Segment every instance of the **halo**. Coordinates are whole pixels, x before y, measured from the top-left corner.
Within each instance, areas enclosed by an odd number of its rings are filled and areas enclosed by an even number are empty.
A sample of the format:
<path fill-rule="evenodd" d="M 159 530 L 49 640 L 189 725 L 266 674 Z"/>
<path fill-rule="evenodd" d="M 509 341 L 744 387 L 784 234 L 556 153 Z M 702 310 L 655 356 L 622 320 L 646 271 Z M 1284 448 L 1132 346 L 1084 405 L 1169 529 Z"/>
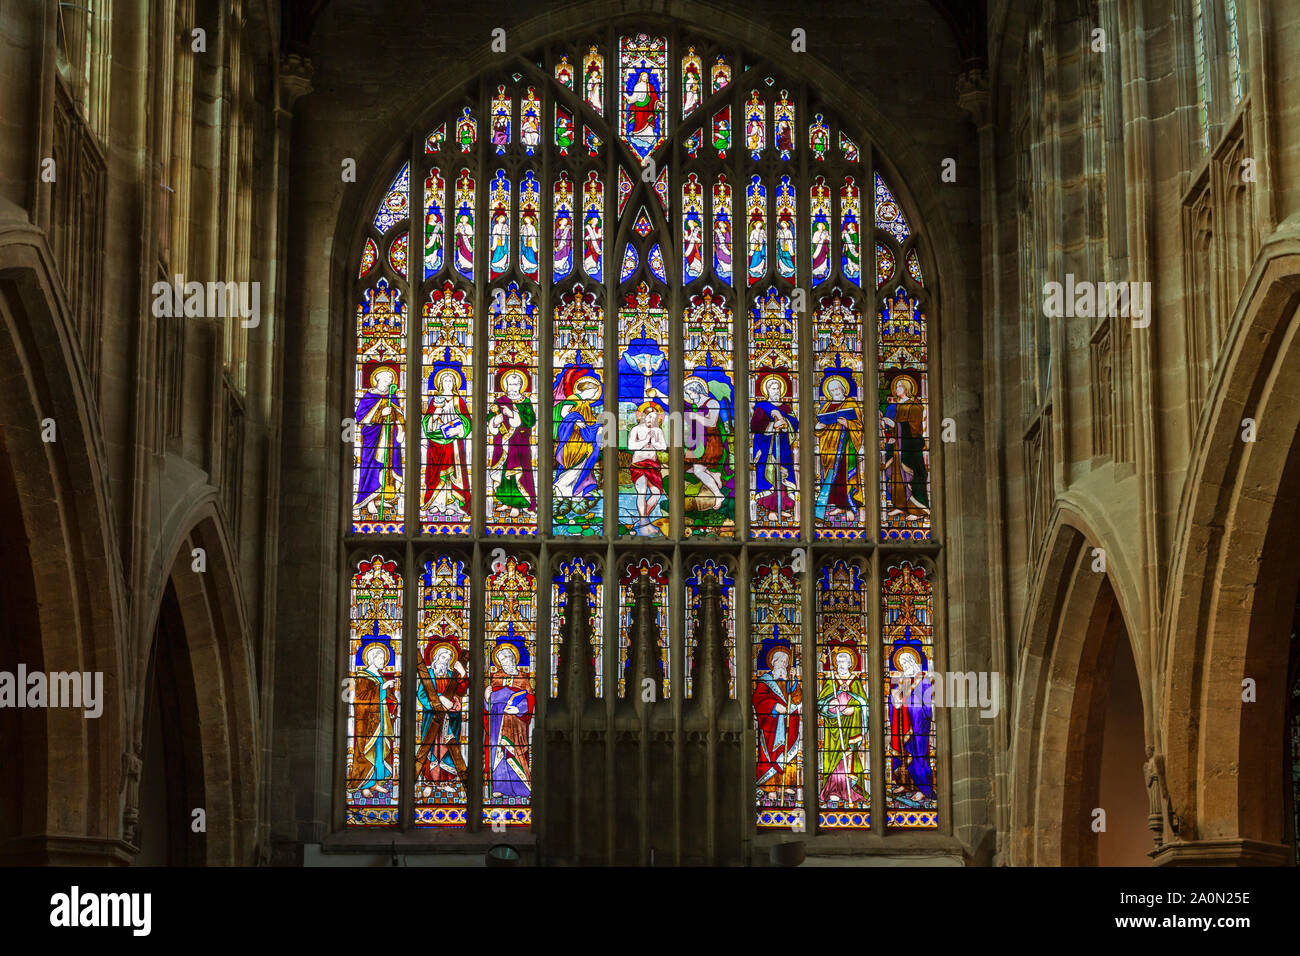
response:
<path fill-rule="evenodd" d="M 371 369 L 369 377 L 369 384 L 373 387 L 376 383 L 375 379 L 380 372 L 387 371 L 392 375 L 394 382 L 399 381 L 399 376 L 396 368 L 388 364 L 380 364 Z"/>
<path fill-rule="evenodd" d="M 831 671 L 835 671 L 834 662 L 836 657 L 841 653 L 848 653 L 851 657 L 851 670 L 857 671 L 861 669 L 861 657 L 858 648 L 849 643 L 832 642 L 827 646 L 828 660 Z"/>
<path fill-rule="evenodd" d="M 903 374 L 895 377 L 891 380 L 889 388 L 891 396 L 895 394 L 898 382 L 906 382 L 909 387 L 908 397 L 912 398 L 917 396 L 919 392 L 919 387 L 916 379 L 909 375 Z"/>
<path fill-rule="evenodd" d="M 392 651 L 386 643 L 381 641 L 372 641 L 362 646 L 360 650 L 358 657 L 361 662 L 368 664 L 368 653 L 371 648 L 377 647 L 382 649 L 385 654 L 384 666 L 386 667 L 392 663 Z"/>
<path fill-rule="evenodd" d="M 521 394 L 527 393 L 531 388 L 532 381 L 528 370 L 523 368 L 509 366 L 499 370 L 496 379 L 496 389 L 501 392 L 505 391 L 503 384 L 505 376 L 512 374 L 517 374 L 523 378 L 524 386 L 521 390 Z"/>
<path fill-rule="evenodd" d="M 464 377 L 461 372 L 453 368 L 448 367 L 435 372 L 433 376 L 433 380 L 435 387 L 439 387 L 446 376 L 452 376 L 454 380 L 454 388 L 463 385 Z"/>
<path fill-rule="evenodd" d="M 905 654 L 913 656 L 922 672 L 927 671 L 927 658 L 922 648 L 912 644 L 905 644 L 895 647 L 891 655 L 891 666 L 894 671 L 903 671 L 899 663 L 900 658 Z"/>
<path fill-rule="evenodd" d="M 790 386 L 784 373 L 775 371 L 770 371 L 760 375 L 756 383 L 756 390 L 757 394 L 761 399 L 766 397 L 766 385 L 768 381 L 774 378 L 780 382 L 782 389 L 780 397 L 785 398 L 789 396 Z"/>
<path fill-rule="evenodd" d="M 852 388 L 850 382 L 844 375 L 837 374 L 833 374 L 828 376 L 822 381 L 820 389 L 823 397 L 827 397 L 827 387 L 831 381 L 836 380 L 840 381 L 844 387 L 844 393 L 847 398 L 852 392 Z"/>
<path fill-rule="evenodd" d="M 433 659 L 441 649 L 446 648 L 451 652 L 451 662 L 453 663 L 460 659 L 460 651 L 458 645 L 452 640 L 444 638 L 437 640 L 426 647 L 425 656 L 425 663 L 431 663 Z"/>

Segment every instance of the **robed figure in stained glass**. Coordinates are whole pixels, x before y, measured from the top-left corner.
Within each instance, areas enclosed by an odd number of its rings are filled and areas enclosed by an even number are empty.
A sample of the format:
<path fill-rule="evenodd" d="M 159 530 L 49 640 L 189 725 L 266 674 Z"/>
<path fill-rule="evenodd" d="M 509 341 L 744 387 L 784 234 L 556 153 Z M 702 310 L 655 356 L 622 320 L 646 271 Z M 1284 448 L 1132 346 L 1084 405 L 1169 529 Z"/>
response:
<path fill-rule="evenodd" d="M 812 247 L 812 273 L 814 278 L 821 279 L 827 277 L 830 272 L 830 245 L 831 233 L 824 219 L 819 218 L 814 224 L 811 241 Z"/>
<path fill-rule="evenodd" d="M 850 388 L 849 379 L 839 375 L 829 375 L 822 384 L 823 401 L 819 409 L 814 427 L 818 437 L 819 481 L 816 509 L 818 517 L 828 520 L 856 521 L 863 506 L 861 494 L 862 476 L 863 423 L 859 404 L 849 397 Z"/>
<path fill-rule="evenodd" d="M 800 712 L 802 693 L 798 679 L 789 676 L 792 652 L 789 642 L 775 635 L 774 627 L 774 636 L 763 641 L 756 660 L 757 678 L 752 698 L 757 728 L 756 778 L 760 805 L 784 805 L 799 799 L 799 757 L 801 745 L 801 729 Z"/>
<path fill-rule="evenodd" d="M 469 278 L 473 277 L 473 263 L 474 229 L 471 214 L 461 214 L 458 219 L 455 231 L 455 260 L 457 271 Z"/>
<path fill-rule="evenodd" d="M 420 707 L 419 745 L 415 757 L 414 766 L 420 797 L 431 798 L 435 789 L 454 797 L 463 793 L 467 767 L 462 751 L 463 719 L 462 701 L 469 684 L 468 675 L 459 646 L 453 638 L 432 637 L 426 646 L 422 658 L 417 661 L 417 697 Z"/>
<path fill-rule="evenodd" d="M 792 406 L 787 397 L 790 387 L 789 379 L 781 373 L 769 373 L 759 378 L 759 400 L 755 402 L 751 418 L 752 451 L 755 476 L 754 492 L 759 509 L 770 512 L 772 521 L 791 521 L 794 517 L 797 483 L 796 464 L 794 450 L 799 425 Z"/>
<path fill-rule="evenodd" d="M 589 365 L 569 366 L 561 372 L 554 390 L 556 425 L 555 452 L 557 475 L 554 486 L 553 517 L 557 519 L 575 515 L 584 515 L 597 505 L 599 499 L 591 496 L 591 492 L 599 490 L 596 471 L 601 455 L 602 426 L 596 410 L 601 398 L 602 387 L 600 379 Z"/>
<path fill-rule="evenodd" d="M 554 230 L 554 271 L 557 276 L 567 275 L 570 269 L 572 249 L 572 238 L 573 223 L 571 215 L 566 212 L 556 215 Z"/>
<path fill-rule="evenodd" d="M 820 747 L 821 779 L 819 798 L 823 804 L 832 805 L 837 802 L 860 805 L 868 800 L 866 752 L 866 725 L 869 708 L 868 696 L 860 675 L 859 649 L 850 644 L 831 644 L 828 649 L 833 667 L 824 673 L 818 695 L 817 708 L 823 719 L 823 739 Z"/>
<path fill-rule="evenodd" d="M 490 416 L 487 426 L 491 444 L 489 464 L 494 487 L 493 494 L 498 511 L 508 509 L 511 518 L 518 517 L 522 510 L 536 510 L 536 495 L 534 482 L 533 433 L 536 423 L 536 411 L 525 391 L 528 382 L 522 370 L 511 369 L 500 376 L 500 393 L 489 407 Z"/>
<path fill-rule="evenodd" d="M 358 478 L 355 506 L 379 517 L 395 516 L 401 514 L 399 498 L 402 490 L 402 427 L 405 421 L 397 396 L 398 390 L 393 369 L 382 365 L 371 373 L 371 386 L 357 402 L 355 421 L 361 434 L 360 471 Z"/>
<path fill-rule="evenodd" d="M 445 368 L 433 376 L 432 388 L 422 425 L 427 442 L 422 508 L 442 515 L 457 514 L 463 518 L 470 515 L 470 487 L 468 470 L 467 443 L 471 430 L 470 412 L 461 390 L 465 381 L 459 369 Z"/>
<path fill-rule="evenodd" d="M 933 705 L 929 688 L 930 678 L 924 668 L 924 652 L 918 645 L 902 645 L 895 650 L 893 660 L 895 674 L 889 696 L 890 743 L 892 775 L 889 791 L 898 805 L 924 807 L 935 798 L 935 789 L 931 759 L 931 730 L 933 718 Z"/>
<path fill-rule="evenodd" d="M 701 486 L 694 496 L 694 509 L 698 511 L 711 511 L 722 507 L 727 496 L 722 486 L 724 478 L 723 469 L 728 460 L 727 436 L 724 430 L 727 424 L 722 403 L 714 396 L 703 378 L 692 376 L 683 383 L 684 403 L 685 460 L 688 472 L 699 481 Z"/>
<path fill-rule="evenodd" d="M 390 782 L 394 776 L 393 759 L 398 703 L 395 687 L 396 678 L 385 674 L 385 669 L 390 663 L 390 648 L 381 640 L 376 640 L 362 646 L 357 655 L 358 670 L 353 673 L 354 752 L 350 772 L 350 788 L 363 798 L 389 797 Z"/>
<path fill-rule="evenodd" d="M 485 693 L 485 708 L 484 717 L 487 747 L 487 777 L 493 798 L 514 801 L 526 800 L 531 793 L 530 743 L 534 699 L 529 676 L 519 668 L 529 666 L 528 653 L 521 638 L 509 636 L 497 637 L 493 658 L 494 664 Z"/>
<path fill-rule="evenodd" d="M 917 381 L 909 375 L 898 375 L 891 382 L 891 393 L 881 408 L 881 432 L 884 445 L 884 474 L 886 505 L 889 516 L 901 516 L 909 520 L 923 519 L 929 515 L 926 439 L 926 406 L 917 397 Z"/>
<path fill-rule="evenodd" d="M 627 106 L 626 133 L 627 140 L 633 145 L 641 157 L 647 156 L 659 142 L 661 135 L 660 126 L 662 119 L 659 109 L 660 92 L 658 88 L 658 77 L 646 70 L 641 70 L 625 92 Z"/>

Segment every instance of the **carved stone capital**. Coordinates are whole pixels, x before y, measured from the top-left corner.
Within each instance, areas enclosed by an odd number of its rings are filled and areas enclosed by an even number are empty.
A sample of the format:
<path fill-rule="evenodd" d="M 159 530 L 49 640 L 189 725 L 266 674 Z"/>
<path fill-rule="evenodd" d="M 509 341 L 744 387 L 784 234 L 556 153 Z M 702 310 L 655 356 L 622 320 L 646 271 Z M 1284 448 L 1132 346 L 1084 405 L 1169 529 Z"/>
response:
<path fill-rule="evenodd" d="M 986 125 L 990 120 L 989 111 L 990 97 L 986 70 L 980 66 L 966 71 L 959 75 L 956 85 L 957 101 L 960 107 L 970 113 L 977 126 Z"/>
<path fill-rule="evenodd" d="M 281 95 L 280 110 L 290 113 L 297 99 L 313 91 L 311 80 L 314 73 L 314 68 L 309 58 L 291 52 L 282 56 L 280 61 L 279 80 Z"/>

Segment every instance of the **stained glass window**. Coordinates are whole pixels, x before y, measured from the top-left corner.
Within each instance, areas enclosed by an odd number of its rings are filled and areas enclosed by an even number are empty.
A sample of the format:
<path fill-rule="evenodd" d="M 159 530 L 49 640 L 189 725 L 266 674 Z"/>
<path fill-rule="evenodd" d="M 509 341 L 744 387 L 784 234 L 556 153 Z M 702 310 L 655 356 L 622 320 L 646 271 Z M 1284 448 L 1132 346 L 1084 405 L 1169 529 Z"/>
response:
<path fill-rule="evenodd" d="M 879 313 L 878 358 L 880 397 L 880 469 L 881 535 L 883 540 L 924 540 L 930 538 L 929 425 L 929 400 L 927 366 L 927 321 L 920 302 L 900 287 L 883 304 Z"/>
<path fill-rule="evenodd" d="M 596 171 L 591 171 L 584 185 L 583 194 L 584 209 L 583 240 L 583 267 L 587 277 L 597 282 L 602 281 L 604 253 L 604 201 L 603 186 Z"/>
<path fill-rule="evenodd" d="M 767 210 L 766 189 L 758 175 L 754 175 L 746 191 L 747 201 L 748 243 L 748 284 L 752 285 L 761 280 L 767 273 Z"/>
<path fill-rule="evenodd" d="M 790 566 L 778 559 L 758 563 L 752 570 L 750 599 L 753 688 L 752 703 L 756 734 L 757 827 L 764 829 L 771 828 L 800 830 L 804 828 L 802 739 L 801 586 Z"/>
<path fill-rule="evenodd" d="M 489 534 L 515 535 L 536 533 L 537 499 L 536 493 L 537 345 L 536 307 L 530 295 L 512 281 L 505 289 L 497 289 L 489 319 L 488 366 L 492 389 L 487 412 L 488 457 L 487 472 L 489 491 L 487 530 Z"/>
<path fill-rule="evenodd" d="M 486 598 L 485 673 L 487 677 L 484 698 L 485 747 L 483 809 L 483 822 L 500 826 L 528 826 L 531 822 L 533 732 L 536 679 L 533 662 L 536 650 L 536 580 L 531 566 L 522 558 L 512 555 L 497 563 L 487 579 Z"/>
<path fill-rule="evenodd" d="M 350 602 L 349 678 L 345 681 L 343 698 L 347 703 L 347 822 L 353 825 L 386 826 L 398 823 L 399 790 L 401 661 L 402 647 L 402 578 L 394 563 L 378 555 L 359 563 L 351 579 Z"/>
<path fill-rule="evenodd" d="M 887 828 L 935 828 L 938 824 L 938 803 L 935 774 L 936 768 L 937 727 L 933 709 L 934 688 L 933 597 L 928 572 L 924 567 L 905 560 L 888 566 L 881 588 L 886 713 L 885 762 Z"/>
<path fill-rule="evenodd" d="M 618 216 L 622 216 L 628 200 L 631 194 L 633 187 L 632 182 L 625 169 L 620 166 L 619 170 L 618 193 Z"/>
<path fill-rule="evenodd" d="M 667 110 L 666 91 L 667 69 L 667 42 L 665 38 L 640 34 L 620 39 L 619 60 L 620 95 L 619 112 L 619 135 L 640 160 L 645 160 L 664 140 L 667 134 Z"/>
<path fill-rule="evenodd" d="M 444 210 L 446 183 L 436 168 L 431 170 L 425 181 L 425 244 L 424 279 L 435 277 L 441 270 L 444 262 L 446 224 Z"/>
<path fill-rule="evenodd" d="M 880 611 L 867 596 L 877 546 L 933 542 L 928 332 L 937 285 L 919 223 L 909 221 L 869 137 L 798 78 L 749 68 L 725 45 L 701 38 L 671 39 L 632 21 L 605 40 L 568 38 L 487 73 L 431 123 L 421 122 L 404 154 L 428 157 L 420 167 L 392 164 L 374 185 L 357 243 L 346 356 L 351 384 L 343 536 L 349 563 L 340 581 L 352 609 L 339 676 L 347 682 L 343 817 L 349 826 L 474 830 L 532 824 L 534 726 L 558 688 L 569 629 L 579 622 L 591 632 L 595 691 L 611 709 L 617 693 L 643 694 L 626 680 L 649 627 L 653 673 L 667 698 L 675 654 L 690 698 L 705 618 L 725 648 L 729 693 L 754 714 L 756 827 L 802 828 L 805 809 L 821 830 L 845 832 L 938 826 L 936 726 L 922 693 L 934 664 L 934 570 L 915 556 L 883 563 Z M 880 753 L 884 814 L 870 815 L 872 747 Z M 415 763 L 403 768 L 397 751 L 404 719 Z M 802 736 L 803 699 L 816 702 L 812 738 Z M 741 613 L 749 620 L 750 660 L 737 633 Z M 874 257 L 875 281 L 863 280 L 862 247 Z M 583 597 L 570 606 L 567 583 L 581 576 Z M 891 682 L 901 674 L 905 691 L 891 710 Z M 402 660 L 401 638 L 414 633 L 416 653 Z M 539 568 L 522 537 L 550 554 Z M 817 772 L 805 793 L 803 753 Z M 872 695 L 883 719 L 866 720 Z"/>
<path fill-rule="evenodd" d="M 895 262 L 894 255 L 884 244 L 877 242 L 875 247 L 876 255 L 877 275 L 876 288 L 882 287 L 894 274 Z"/>
<path fill-rule="evenodd" d="M 524 275 L 536 282 L 539 278 L 539 252 L 540 238 L 538 226 L 540 211 L 540 185 L 536 180 L 533 172 L 529 169 L 520 184 L 520 223 L 519 227 L 520 267 Z"/>
<path fill-rule="evenodd" d="M 363 279 L 373 268 L 378 256 L 378 252 L 377 247 L 373 239 L 367 238 L 363 250 L 358 277 Z"/>
<path fill-rule="evenodd" d="M 620 639 L 618 669 L 619 698 L 645 693 L 643 686 L 628 686 L 628 676 L 633 674 L 632 631 L 638 616 L 639 589 L 642 581 L 648 582 L 651 604 L 649 617 L 658 639 L 647 645 L 651 658 L 647 670 L 652 681 L 658 673 L 658 699 L 667 699 L 670 695 L 670 659 L 669 626 L 667 616 L 668 572 L 666 564 L 657 558 L 643 558 L 626 562 L 619 580 L 619 603 Z"/>
<path fill-rule="evenodd" d="M 491 131 L 491 143 L 498 155 L 504 155 L 511 139 L 512 100 L 507 94 L 506 89 L 503 85 L 498 87 L 497 93 L 492 100 Z"/>
<path fill-rule="evenodd" d="M 814 282 L 819 283 L 829 278 L 832 269 L 831 246 L 831 209 L 830 192 L 823 177 L 818 176 L 811 188 L 811 210 L 812 224 L 810 240 L 811 252 L 811 269 Z"/>
<path fill-rule="evenodd" d="M 868 600 L 863 565 L 856 559 L 838 559 L 825 563 L 816 580 L 818 689 L 817 694 L 817 727 L 819 827 L 826 829 L 868 829 L 870 825 L 869 695 L 868 668 Z"/>
<path fill-rule="evenodd" d="M 670 376 L 668 357 L 668 315 L 657 292 L 651 292 L 643 281 L 637 289 L 627 294 L 619 315 L 618 398 L 619 429 L 618 534 L 655 537 L 669 535 L 669 504 L 666 489 L 669 465 L 668 442 L 664 427 L 669 408 Z"/>
<path fill-rule="evenodd" d="M 1210 91 L 1207 64 L 1207 36 L 1205 27 L 1204 0 L 1192 0 L 1195 76 L 1196 82 L 1198 131 L 1199 145 L 1208 150 L 1210 121 L 1209 114 Z"/>
<path fill-rule="evenodd" d="M 603 647 L 602 636 L 603 616 L 602 611 L 603 585 L 599 566 L 595 561 L 578 556 L 562 560 L 553 576 L 552 593 L 551 676 L 551 696 L 556 697 L 559 692 L 559 676 L 563 665 L 564 637 L 574 615 L 585 614 L 587 621 L 586 629 L 590 636 L 592 653 L 593 689 L 595 697 L 603 697 Z M 584 582 L 582 602 L 576 606 L 570 606 L 568 591 L 569 582 L 575 578 Z"/>
<path fill-rule="evenodd" d="M 690 565 L 686 582 L 685 661 L 685 697 L 694 697 L 695 656 L 699 653 L 699 629 L 701 625 L 701 604 L 705 580 L 713 582 L 716 589 L 726 666 L 729 676 L 728 695 L 731 700 L 736 698 L 735 578 L 732 570 L 726 564 L 707 558 Z"/>
<path fill-rule="evenodd" d="M 424 309 L 423 354 L 424 383 L 423 415 L 421 423 L 422 463 L 421 524 L 427 534 L 469 534 L 471 522 L 471 486 L 470 470 L 473 424 L 471 419 L 474 334 L 471 303 L 465 291 L 447 281 L 441 289 L 432 291 Z"/>
<path fill-rule="evenodd" d="M 840 190 L 841 227 L 840 232 L 841 267 L 844 277 L 857 285 L 861 285 L 860 202 L 860 194 L 859 189 L 852 176 L 847 176 Z"/>
<path fill-rule="evenodd" d="M 731 106 L 726 106 L 715 113 L 712 119 L 712 143 L 720 159 L 725 159 L 731 147 L 732 130 L 731 125 Z"/>
<path fill-rule="evenodd" d="M 573 268 L 573 249 L 574 223 L 573 186 L 566 173 L 562 173 L 555 184 L 553 196 L 553 278 L 557 283 L 568 277 Z"/>
<path fill-rule="evenodd" d="M 603 533 L 602 415 L 604 407 L 603 311 L 597 308 L 595 296 L 578 285 L 562 296 L 554 318 L 552 410 L 553 462 L 552 533 L 559 535 L 598 535 Z"/>
<path fill-rule="evenodd" d="M 574 121 L 571 113 L 557 103 L 555 107 L 555 123 L 554 132 L 555 144 L 558 148 L 560 156 L 567 156 L 574 143 Z"/>
<path fill-rule="evenodd" d="M 520 139 L 527 155 L 533 156 L 540 143 L 542 132 L 542 124 L 541 105 L 534 88 L 530 87 L 521 101 L 520 116 Z"/>
<path fill-rule="evenodd" d="M 692 297 L 683 322 L 684 364 L 683 401 L 684 535 L 732 536 L 735 528 L 735 390 L 733 370 L 733 316 L 723 297 L 715 297 L 712 287 L 706 286 L 701 293 Z"/>
<path fill-rule="evenodd" d="M 924 285 L 919 258 L 916 249 L 914 248 L 908 252 L 906 260 L 908 272 L 914 281 L 919 285 Z"/>
<path fill-rule="evenodd" d="M 471 581 L 465 561 L 451 556 L 441 556 L 425 561 L 419 580 L 418 658 L 416 662 L 416 750 L 414 763 L 415 791 L 414 817 L 417 826 L 464 828 L 467 821 L 468 795 L 469 692 L 471 619 L 470 614 Z"/>
<path fill-rule="evenodd" d="M 792 538 L 799 536 L 799 495 L 798 340 L 795 317 L 788 297 L 771 288 L 753 305 L 750 332 L 750 365 L 751 397 L 750 446 L 751 534 L 755 537 Z"/>
<path fill-rule="evenodd" d="M 1225 24 L 1229 63 L 1229 82 L 1234 104 L 1240 103 L 1244 96 L 1244 80 L 1241 62 L 1240 39 L 1240 30 L 1238 14 L 1238 6 L 1236 0 L 1224 0 Z"/>
<path fill-rule="evenodd" d="M 875 176 L 875 211 L 876 227 L 888 233 L 899 243 L 904 242 L 910 234 L 907 220 L 894 198 L 892 191 L 883 178 L 878 172 Z"/>
<path fill-rule="evenodd" d="M 699 182 L 696 173 L 689 173 L 683 187 L 682 210 L 682 240 L 684 279 L 688 282 L 703 275 L 705 266 L 704 253 L 704 214 L 703 187 Z"/>
<path fill-rule="evenodd" d="M 713 254 L 714 270 L 719 279 L 728 284 L 732 283 L 732 264 L 733 234 L 731 212 L 732 190 L 724 174 L 719 174 L 718 179 L 713 188 Z"/>
<path fill-rule="evenodd" d="M 583 57 L 583 93 L 585 101 L 597 114 L 604 115 L 604 81 L 603 77 L 604 59 L 598 48 L 592 46 Z"/>
<path fill-rule="evenodd" d="M 702 61 L 692 45 L 687 51 L 682 62 L 682 117 L 687 118 L 701 103 L 703 87 L 702 73 L 703 69 Z"/>
<path fill-rule="evenodd" d="M 364 293 L 356 314 L 355 424 L 352 532 L 397 534 L 402 532 L 405 509 L 403 454 L 405 443 L 406 371 L 406 307 L 399 292 L 383 277 Z"/>
<path fill-rule="evenodd" d="M 472 281 L 474 276 L 475 206 L 475 180 L 471 178 L 467 169 L 463 169 L 456 185 L 456 199 L 457 221 L 455 231 L 455 269 L 464 277 Z"/>
<path fill-rule="evenodd" d="M 795 107 L 790 101 L 788 91 L 781 89 L 779 98 L 774 107 L 774 144 L 782 159 L 787 160 L 791 158 L 796 147 Z"/>
<path fill-rule="evenodd" d="M 845 298 L 839 289 L 821 300 L 814 318 L 814 353 L 816 365 L 814 384 L 817 418 L 814 427 L 817 447 L 814 468 L 816 487 L 814 519 L 816 537 L 837 540 L 862 538 L 867 534 L 867 503 L 864 465 L 866 416 L 863 401 L 862 323 L 851 297 Z"/>
<path fill-rule="evenodd" d="M 409 185 L 409 164 L 406 164 L 396 178 L 381 203 L 373 221 L 376 229 L 382 234 L 408 217 Z"/>
<path fill-rule="evenodd" d="M 766 106 L 757 90 L 752 93 L 744 108 L 745 124 L 745 145 L 754 161 L 759 161 L 766 144 Z"/>
<path fill-rule="evenodd" d="M 489 242 L 489 277 L 494 280 L 502 276 L 509 269 L 511 258 L 510 248 L 511 238 L 511 185 L 506 176 L 505 171 L 498 169 L 492 182 L 490 191 L 491 203 Z"/>
<path fill-rule="evenodd" d="M 792 183 L 788 176 L 782 176 L 778 183 L 776 191 L 776 238 L 775 245 L 777 272 L 781 278 L 794 280 L 796 275 L 796 216 L 797 206 Z"/>

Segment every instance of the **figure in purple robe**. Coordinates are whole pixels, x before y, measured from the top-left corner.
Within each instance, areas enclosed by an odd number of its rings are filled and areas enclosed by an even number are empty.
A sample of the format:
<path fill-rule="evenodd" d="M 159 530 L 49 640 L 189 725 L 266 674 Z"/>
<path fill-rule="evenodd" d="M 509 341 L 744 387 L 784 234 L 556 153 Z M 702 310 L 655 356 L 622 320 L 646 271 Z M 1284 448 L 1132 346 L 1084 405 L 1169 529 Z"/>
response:
<path fill-rule="evenodd" d="M 401 513 L 400 502 L 403 487 L 402 452 L 404 416 L 397 398 L 398 391 L 393 370 L 382 367 L 372 372 L 370 389 L 358 400 L 355 419 L 361 438 L 360 458 L 354 509 L 382 520 L 399 517 Z"/>

